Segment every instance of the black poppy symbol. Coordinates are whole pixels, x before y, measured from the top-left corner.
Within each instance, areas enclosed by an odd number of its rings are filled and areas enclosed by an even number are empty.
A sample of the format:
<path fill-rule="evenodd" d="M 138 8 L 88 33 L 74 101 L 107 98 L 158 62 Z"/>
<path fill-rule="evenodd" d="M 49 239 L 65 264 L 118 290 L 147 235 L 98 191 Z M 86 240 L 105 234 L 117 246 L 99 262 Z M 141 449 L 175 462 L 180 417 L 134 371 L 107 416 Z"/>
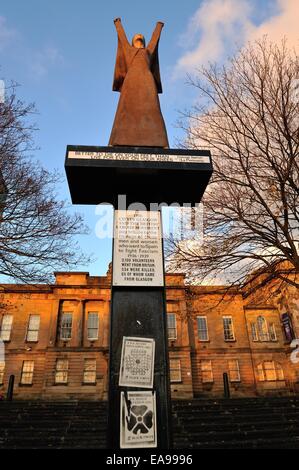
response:
<path fill-rule="evenodd" d="M 153 415 L 152 411 L 148 410 L 147 406 L 142 405 L 140 406 L 132 406 L 130 413 L 130 418 L 127 417 L 127 427 L 129 431 L 133 431 L 133 434 L 137 434 L 139 430 L 143 434 L 147 434 L 153 425 Z"/>

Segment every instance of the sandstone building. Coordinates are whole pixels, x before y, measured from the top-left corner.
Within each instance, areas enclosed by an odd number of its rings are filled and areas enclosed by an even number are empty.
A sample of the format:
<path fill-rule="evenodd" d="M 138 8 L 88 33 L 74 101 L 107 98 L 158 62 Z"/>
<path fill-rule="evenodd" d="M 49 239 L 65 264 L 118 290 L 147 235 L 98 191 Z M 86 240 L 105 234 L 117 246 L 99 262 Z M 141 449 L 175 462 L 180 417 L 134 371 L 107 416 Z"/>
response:
<path fill-rule="evenodd" d="M 166 279 L 168 327 L 172 398 L 186 398 L 223 395 L 223 372 L 228 374 L 232 396 L 250 396 L 272 394 L 290 394 L 299 391 L 299 361 L 292 360 L 291 340 L 299 335 L 299 301 L 298 290 L 284 291 L 282 298 L 268 296 L 265 289 L 246 297 L 242 291 L 225 291 L 223 287 L 186 286 L 183 274 L 167 274 Z M 0 289 L 0 342 L 5 350 L 5 359 L 0 355 L 0 395 L 6 393 L 10 374 L 15 376 L 15 397 L 22 399 L 29 398 L 44 399 L 77 398 L 97 400 L 107 400 L 107 376 L 109 353 L 110 274 L 100 277 L 91 276 L 85 272 L 55 272 L 56 283 L 51 285 L 15 285 L 1 284 Z"/>

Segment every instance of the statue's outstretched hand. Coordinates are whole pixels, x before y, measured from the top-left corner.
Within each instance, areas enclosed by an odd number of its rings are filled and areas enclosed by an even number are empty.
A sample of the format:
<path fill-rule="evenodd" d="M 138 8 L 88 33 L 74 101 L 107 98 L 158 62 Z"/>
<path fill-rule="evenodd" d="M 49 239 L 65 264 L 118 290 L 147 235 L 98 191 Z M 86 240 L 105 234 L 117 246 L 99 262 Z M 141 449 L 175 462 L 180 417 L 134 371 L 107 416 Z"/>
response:
<path fill-rule="evenodd" d="M 121 18 L 117 17 L 119 18 L 115 18 L 114 20 L 114 23 L 119 22 L 121 22 Z"/>

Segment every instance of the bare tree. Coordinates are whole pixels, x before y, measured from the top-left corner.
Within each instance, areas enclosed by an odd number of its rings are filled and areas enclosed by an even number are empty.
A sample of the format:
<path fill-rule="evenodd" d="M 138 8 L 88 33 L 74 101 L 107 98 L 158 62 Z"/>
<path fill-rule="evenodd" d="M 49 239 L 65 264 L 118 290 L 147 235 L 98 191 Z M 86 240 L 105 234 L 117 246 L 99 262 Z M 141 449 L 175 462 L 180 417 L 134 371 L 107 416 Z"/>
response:
<path fill-rule="evenodd" d="M 171 268 L 184 270 L 200 279 L 229 275 L 230 283 L 242 284 L 253 274 L 264 283 L 266 279 L 275 278 L 298 287 L 299 259 L 299 67 L 299 55 L 288 48 L 285 40 L 280 44 L 274 44 L 264 38 L 246 46 L 226 66 L 220 67 L 213 65 L 201 69 L 196 79 L 189 77 L 189 83 L 200 91 L 199 105 L 183 115 L 181 124 L 187 133 L 187 138 L 183 145 L 189 148 L 208 148 L 212 152 L 214 173 L 204 198 L 204 242 L 199 244 L 194 240 L 172 243 Z"/>
<path fill-rule="evenodd" d="M 0 175 L 2 173 L 0 221 L 0 273 L 13 279 L 32 283 L 49 281 L 53 270 L 68 269 L 78 263 L 86 262 L 87 258 L 80 251 L 73 238 L 76 234 L 87 233 L 81 215 L 70 215 L 67 211 L 66 203 L 59 200 L 56 190 L 60 178 L 56 173 L 45 170 L 30 154 L 34 149 L 32 115 L 35 111 L 34 106 L 25 104 L 16 98 L 16 89 L 13 83 L 6 91 L 6 96 L 4 101 L 0 103 Z"/>

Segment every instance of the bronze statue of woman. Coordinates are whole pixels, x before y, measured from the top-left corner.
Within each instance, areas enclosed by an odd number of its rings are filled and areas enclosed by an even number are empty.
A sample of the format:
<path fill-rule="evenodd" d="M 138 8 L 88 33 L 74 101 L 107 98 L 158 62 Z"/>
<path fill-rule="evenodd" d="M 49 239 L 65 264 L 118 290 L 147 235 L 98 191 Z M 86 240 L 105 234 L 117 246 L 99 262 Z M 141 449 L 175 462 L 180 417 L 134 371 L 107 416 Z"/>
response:
<path fill-rule="evenodd" d="M 165 148 L 169 147 L 166 129 L 160 106 L 158 93 L 162 93 L 158 55 L 158 47 L 161 31 L 164 25 L 162 22 L 158 22 L 147 47 L 143 35 L 137 34 L 133 37 L 132 46 L 128 41 L 120 19 L 120 17 L 114 20 L 118 36 L 118 45 L 113 84 L 113 90 L 121 93 L 109 142 L 110 146 L 122 146 L 161 147 Z"/>

